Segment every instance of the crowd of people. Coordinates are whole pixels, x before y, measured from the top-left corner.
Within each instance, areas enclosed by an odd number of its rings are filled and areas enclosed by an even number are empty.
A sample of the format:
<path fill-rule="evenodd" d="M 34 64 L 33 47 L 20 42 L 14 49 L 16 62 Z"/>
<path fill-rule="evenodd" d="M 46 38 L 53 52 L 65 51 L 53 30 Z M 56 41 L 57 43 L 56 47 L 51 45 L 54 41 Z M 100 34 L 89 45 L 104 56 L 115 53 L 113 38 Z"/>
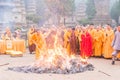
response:
<path fill-rule="evenodd" d="M 7 28 L 6 26 L 5 32 L 1 35 L 1 39 L 3 40 L 7 40 L 20 39 L 21 37 L 21 33 L 20 35 L 21 31 L 20 29 L 15 30 L 13 34 L 8 26 Z"/>
<path fill-rule="evenodd" d="M 109 25 L 100 26 L 96 26 L 92 24 L 91 25 L 83 26 L 81 26 L 79 25 L 74 28 L 69 28 L 62 25 L 63 26 L 53 26 L 48 28 L 44 28 L 42 27 L 39 29 L 37 29 L 33 26 L 29 29 L 28 34 L 28 41 L 30 54 L 35 51 L 36 53 L 36 59 L 39 59 L 41 54 L 40 53 L 41 50 L 45 48 L 54 48 L 56 46 L 63 47 L 67 52 L 69 56 L 74 55 L 80 55 L 82 58 L 87 59 L 91 56 L 100 57 L 108 58 L 112 58 L 112 64 L 116 63 L 115 62 L 115 59 L 116 55 L 119 51 L 118 49 L 117 52 L 115 47 L 114 49 L 114 44 L 111 44 L 117 40 L 114 39 L 115 33 L 116 32 L 120 33 L 119 32 L 120 30 L 120 26 L 114 29 Z M 57 42 L 56 39 L 56 35 L 57 37 Z M 120 58 L 119 56 L 116 57 Z M 57 44 L 57 45 L 54 44 L 58 43 Z M 113 57 L 112 55 L 113 53 Z"/>
<path fill-rule="evenodd" d="M 63 48 L 65 49 L 69 56 L 76 55 L 80 55 L 82 58 L 87 60 L 90 56 L 101 57 L 108 58 L 112 58 L 112 64 L 116 64 L 115 63 L 116 56 L 118 58 L 120 58 L 120 55 L 116 55 L 119 53 L 120 49 L 120 32 L 120 26 L 113 28 L 109 25 L 99 26 L 101 25 L 97 26 L 92 24 L 91 25 L 83 26 L 77 25 L 77 26 L 72 28 L 70 27 L 65 27 L 64 25 L 60 26 L 43 27 L 37 28 L 33 26 L 31 26 L 29 30 L 27 35 L 28 37 L 28 42 L 30 54 L 31 54 L 35 51 L 36 56 L 36 60 L 40 59 L 41 51 L 49 49 L 53 49 L 58 47 Z M 13 35 L 8 27 L 7 27 L 4 34 L 1 35 L 1 39 L 4 40 L 20 39 L 20 30 L 16 30 Z"/>

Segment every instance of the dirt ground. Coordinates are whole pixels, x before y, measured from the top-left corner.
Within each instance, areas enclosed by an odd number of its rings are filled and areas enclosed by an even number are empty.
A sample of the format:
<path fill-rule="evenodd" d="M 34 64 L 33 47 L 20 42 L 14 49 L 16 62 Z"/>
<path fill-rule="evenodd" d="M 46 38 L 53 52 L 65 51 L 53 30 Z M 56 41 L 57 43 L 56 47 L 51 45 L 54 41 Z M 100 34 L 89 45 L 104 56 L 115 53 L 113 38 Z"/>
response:
<path fill-rule="evenodd" d="M 111 65 L 111 61 L 110 59 L 96 58 L 91 58 L 89 59 L 89 63 L 92 63 L 94 65 L 95 69 L 94 71 L 87 71 L 82 73 L 72 74 L 67 75 L 59 74 L 43 74 L 27 73 L 22 73 L 10 71 L 7 70 L 8 67 L 23 66 L 31 64 L 35 61 L 35 56 L 27 53 L 22 57 L 13 58 L 8 55 L 0 55 L 0 65 L 2 64 L 9 63 L 9 65 L 1 66 L 0 67 L 0 80 L 120 80 L 120 61 L 116 61 L 116 64 L 115 65 Z"/>

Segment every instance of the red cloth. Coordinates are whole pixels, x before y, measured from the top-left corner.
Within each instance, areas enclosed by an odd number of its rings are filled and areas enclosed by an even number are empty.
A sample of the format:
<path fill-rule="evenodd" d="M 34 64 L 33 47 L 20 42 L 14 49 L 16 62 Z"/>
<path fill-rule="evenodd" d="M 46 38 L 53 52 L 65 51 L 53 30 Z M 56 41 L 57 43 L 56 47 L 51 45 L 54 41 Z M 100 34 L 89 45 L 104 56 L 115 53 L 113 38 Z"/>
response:
<path fill-rule="evenodd" d="M 92 39 L 91 35 L 87 32 L 86 34 L 82 34 L 81 37 L 80 49 L 81 51 L 80 55 L 83 57 L 88 57 L 92 55 Z"/>

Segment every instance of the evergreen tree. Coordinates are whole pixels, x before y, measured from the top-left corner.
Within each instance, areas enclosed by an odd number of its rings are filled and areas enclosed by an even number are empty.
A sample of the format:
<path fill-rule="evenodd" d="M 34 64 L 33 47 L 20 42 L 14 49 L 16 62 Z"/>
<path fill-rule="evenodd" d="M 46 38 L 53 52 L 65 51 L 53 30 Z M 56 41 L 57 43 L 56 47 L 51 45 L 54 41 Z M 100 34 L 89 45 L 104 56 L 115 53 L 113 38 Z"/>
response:
<path fill-rule="evenodd" d="M 93 19 L 96 13 L 95 5 L 94 0 L 87 0 L 87 4 L 86 13 L 88 17 L 88 19 Z"/>
<path fill-rule="evenodd" d="M 120 0 L 119 0 L 117 1 L 113 4 L 113 5 L 111 9 L 111 12 L 110 12 L 112 19 L 114 19 L 118 24 L 119 20 L 118 22 L 120 15 Z"/>

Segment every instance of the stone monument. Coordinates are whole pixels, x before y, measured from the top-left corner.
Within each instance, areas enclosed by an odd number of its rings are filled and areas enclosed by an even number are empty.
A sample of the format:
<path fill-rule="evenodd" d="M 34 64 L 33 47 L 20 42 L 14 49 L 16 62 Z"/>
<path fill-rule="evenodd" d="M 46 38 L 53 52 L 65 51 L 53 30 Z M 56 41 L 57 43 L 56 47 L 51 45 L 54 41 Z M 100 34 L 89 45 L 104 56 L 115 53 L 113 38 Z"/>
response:
<path fill-rule="evenodd" d="M 96 14 L 93 20 L 92 20 L 94 24 L 111 24 L 112 22 L 112 20 L 109 14 L 109 10 L 111 10 L 109 8 L 110 4 L 110 0 L 94 0 L 96 10 Z"/>

